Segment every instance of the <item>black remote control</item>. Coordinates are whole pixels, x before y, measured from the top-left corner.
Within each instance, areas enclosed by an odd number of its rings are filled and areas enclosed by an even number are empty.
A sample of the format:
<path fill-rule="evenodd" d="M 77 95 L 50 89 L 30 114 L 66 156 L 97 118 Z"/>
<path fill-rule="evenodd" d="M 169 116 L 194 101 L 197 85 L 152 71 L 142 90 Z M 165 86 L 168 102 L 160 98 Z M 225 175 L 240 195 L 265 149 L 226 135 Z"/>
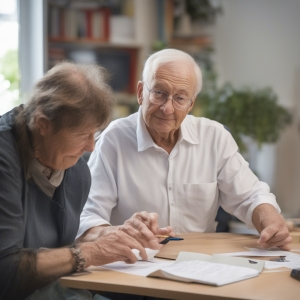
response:
<path fill-rule="evenodd" d="M 300 281 L 300 268 L 296 269 L 292 269 L 291 273 L 291 277 L 292 277 Z"/>

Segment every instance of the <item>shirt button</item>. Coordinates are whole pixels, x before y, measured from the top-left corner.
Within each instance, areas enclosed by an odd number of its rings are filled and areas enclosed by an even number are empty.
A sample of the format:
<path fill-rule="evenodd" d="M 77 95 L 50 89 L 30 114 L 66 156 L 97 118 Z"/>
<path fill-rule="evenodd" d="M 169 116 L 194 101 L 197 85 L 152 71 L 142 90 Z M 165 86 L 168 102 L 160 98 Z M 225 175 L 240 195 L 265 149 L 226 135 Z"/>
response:
<path fill-rule="evenodd" d="M 174 202 L 170 203 L 173 205 L 174 205 Z"/>
<path fill-rule="evenodd" d="M 169 190 L 172 190 L 172 187 L 169 187 Z"/>

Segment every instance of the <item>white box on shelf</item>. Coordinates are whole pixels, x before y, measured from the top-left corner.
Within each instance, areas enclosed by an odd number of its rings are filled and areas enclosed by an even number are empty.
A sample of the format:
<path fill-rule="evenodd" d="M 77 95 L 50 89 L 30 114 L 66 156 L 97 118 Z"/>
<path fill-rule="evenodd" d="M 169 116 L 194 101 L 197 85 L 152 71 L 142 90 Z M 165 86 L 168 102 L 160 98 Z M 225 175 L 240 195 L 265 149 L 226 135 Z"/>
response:
<path fill-rule="evenodd" d="M 134 42 L 135 40 L 134 22 L 133 18 L 127 16 L 119 15 L 112 15 L 110 18 L 110 42 L 115 43 L 125 43 Z"/>

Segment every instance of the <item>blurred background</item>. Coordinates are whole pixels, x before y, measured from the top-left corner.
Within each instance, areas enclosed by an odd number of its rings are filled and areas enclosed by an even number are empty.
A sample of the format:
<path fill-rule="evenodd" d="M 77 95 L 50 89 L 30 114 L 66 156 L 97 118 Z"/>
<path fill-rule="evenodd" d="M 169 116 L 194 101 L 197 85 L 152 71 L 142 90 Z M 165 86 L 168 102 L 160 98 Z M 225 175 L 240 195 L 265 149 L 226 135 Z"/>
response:
<path fill-rule="evenodd" d="M 192 114 L 217 120 L 225 125 L 235 138 L 242 154 L 249 163 L 251 168 L 261 180 L 267 182 L 275 195 L 285 218 L 300 218 L 300 51 L 300 0 L 253 0 L 249 1 L 233 0 L 0 0 L 0 115 L 28 99 L 33 84 L 49 69 L 61 60 L 70 60 L 85 63 L 97 62 L 107 68 L 111 75 L 110 83 L 114 89 L 116 100 L 114 118 L 126 117 L 138 109 L 135 93 L 137 81 L 141 78 L 141 73 L 144 61 L 151 53 L 166 48 L 176 48 L 190 53 L 200 65 L 203 72 L 204 87 L 197 99 Z M 246 232 L 247 228 L 236 226 L 235 220 L 225 215 L 225 227 L 230 220 L 230 232 Z"/>

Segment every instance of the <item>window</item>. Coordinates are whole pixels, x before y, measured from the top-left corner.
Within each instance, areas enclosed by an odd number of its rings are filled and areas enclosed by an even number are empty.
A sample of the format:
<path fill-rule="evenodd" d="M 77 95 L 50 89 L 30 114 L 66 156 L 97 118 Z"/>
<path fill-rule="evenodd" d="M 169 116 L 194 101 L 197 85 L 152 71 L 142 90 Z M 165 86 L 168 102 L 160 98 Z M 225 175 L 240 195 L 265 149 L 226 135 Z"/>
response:
<path fill-rule="evenodd" d="M 0 116 L 20 103 L 19 90 L 19 78 L 18 55 L 18 32 L 19 28 L 17 14 L 17 0 L 0 0 L 0 45 L 1 43 L 0 52 Z"/>

